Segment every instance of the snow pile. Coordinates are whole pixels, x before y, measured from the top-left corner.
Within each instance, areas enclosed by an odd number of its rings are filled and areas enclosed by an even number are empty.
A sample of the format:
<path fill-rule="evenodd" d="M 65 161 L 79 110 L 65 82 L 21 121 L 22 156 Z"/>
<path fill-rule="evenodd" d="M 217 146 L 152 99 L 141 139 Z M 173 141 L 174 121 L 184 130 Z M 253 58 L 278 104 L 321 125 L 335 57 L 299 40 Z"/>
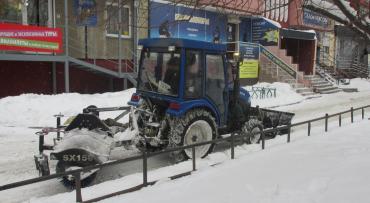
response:
<path fill-rule="evenodd" d="M 207 158 L 197 162 L 198 169 L 193 175 L 170 181 L 164 177 L 171 174 L 191 170 L 191 162 L 185 162 L 172 166 L 162 168 L 149 172 L 149 180 L 161 179 L 159 183 L 136 192 L 130 193 L 104 200 L 101 202 L 174 202 L 219 202 L 368 202 L 368 195 L 370 191 L 370 163 L 368 162 L 370 149 L 370 138 L 367 134 L 370 130 L 368 120 L 341 128 L 332 129 L 323 136 L 317 133 L 310 137 L 299 137 L 293 136 L 292 144 L 281 144 L 287 137 L 281 137 L 267 142 L 267 148 L 263 151 L 257 150 L 260 146 L 255 145 L 241 146 L 236 150 L 236 160 L 230 160 L 229 153 L 216 153 Z M 138 173 L 116 180 L 106 182 L 82 190 L 84 200 L 136 185 L 142 182 L 142 174 Z M 63 193 L 49 197 L 31 199 L 29 202 L 74 202 L 75 192 L 70 193 Z M 209 166 L 214 159 L 224 162 L 214 167 Z"/>
<path fill-rule="evenodd" d="M 268 18 L 262 17 L 264 20 L 270 23 L 278 28 L 281 28 L 281 24 L 279 22 L 272 20 Z"/>
<path fill-rule="evenodd" d="M 125 91 L 110 93 L 87 95 L 89 94 L 67 93 L 55 95 L 46 95 L 28 94 L 0 99 L 0 126 L 21 126 L 25 127 L 30 126 L 56 126 L 56 119 L 52 116 L 60 113 L 66 116 L 73 116 L 82 112 L 82 109 L 90 105 L 95 105 L 101 107 L 126 106 L 131 97 L 131 96 L 135 89 L 130 89 Z M 101 113 L 103 118 L 110 116 L 115 116 L 118 112 Z"/>
<path fill-rule="evenodd" d="M 128 89 L 130 90 L 112 93 L 96 94 L 88 95 L 90 94 L 67 93 L 55 95 L 46 95 L 28 94 L 0 99 L 0 126 L 16 126 L 21 127 L 38 126 L 43 127 L 47 126 L 51 127 L 56 125 L 56 120 L 53 116 L 60 113 L 66 116 L 62 121 L 68 118 L 82 112 L 82 109 L 90 105 L 95 105 L 101 107 L 126 106 L 132 95 L 135 91 L 135 89 Z M 271 84 L 267 83 L 260 83 L 254 86 L 263 87 L 269 87 L 276 88 L 277 97 L 275 98 L 258 99 L 254 98 L 252 100 L 252 105 L 258 105 L 262 107 L 272 107 L 296 103 L 301 101 L 305 98 L 295 92 L 287 83 L 275 83 Z M 102 118 L 114 117 L 120 112 L 108 112 L 106 113 L 100 113 Z"/>
<path fill-rule="evenodd" d="M 276 88 L 276 97 L 260 98 L 255 95 L 251 98 L 252 106 L 258 106 L 266 108 L 271 107 L 269 108 L 274 107 L 293 104 L 298 103 L 304 100 L 305 98 L 301 95 L 295 92 L 294 90 L 289 84 L 285 83 L 276 82 L 272 83 L 267 83 L 263 82 L 265 83 L 258 83 L 252 86 L 255 87 Z M 251 95 L 253 94 L 251 85 L 249 86 L 243 87 L 249 91 Z"/>
<path fill-rule="evenodd" d="M 370 91 L 370 81 L 369 81 L 365 79 L 359 78 L 354 78 L 356 79 L 351 79 L 349 84 L 347 85 L 340 85 L 340 88 L 357 88 L 357 90 L 361 92 L 366 91 Z"/>

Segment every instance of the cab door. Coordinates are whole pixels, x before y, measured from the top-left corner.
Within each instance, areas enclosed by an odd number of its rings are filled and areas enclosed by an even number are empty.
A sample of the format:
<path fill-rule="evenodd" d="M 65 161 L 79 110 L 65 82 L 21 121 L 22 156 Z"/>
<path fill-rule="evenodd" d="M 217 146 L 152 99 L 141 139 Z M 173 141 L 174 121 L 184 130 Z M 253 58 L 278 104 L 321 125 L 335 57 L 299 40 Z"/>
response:
<path fill-rule="evenodd" d="M 226 98 L 225 93 L 227 92 L 225 88 L 226 87 L 224 67 L 223 58 L 225 56 L 218 54 L 211 54 L 206 53 L 205 56 L 206 72 L 205 89 L 206 95 L 217 109 L 219 113 L 221 126 L 226 124 Z"/>

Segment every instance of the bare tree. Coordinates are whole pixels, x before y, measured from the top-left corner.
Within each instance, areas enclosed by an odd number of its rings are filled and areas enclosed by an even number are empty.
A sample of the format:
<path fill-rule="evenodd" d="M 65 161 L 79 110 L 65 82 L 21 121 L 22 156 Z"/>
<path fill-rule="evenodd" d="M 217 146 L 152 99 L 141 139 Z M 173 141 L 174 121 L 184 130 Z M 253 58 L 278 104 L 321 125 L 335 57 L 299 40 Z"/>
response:
<path fill-rule="evenodd" d="M 370 26 L 369 11 L 369 7 L 365 7 L 365 10 L 361 10 L 357 6 L 358 10 L 351 7 L 350 2 L 342 0 L 331 0 L 331 2 L 322 0 L 304 0 L 303 7 L 323 15 L 336 21 L 352 29 L 356 33 L 362 37 L 368 42 L 370 42 Z"/>

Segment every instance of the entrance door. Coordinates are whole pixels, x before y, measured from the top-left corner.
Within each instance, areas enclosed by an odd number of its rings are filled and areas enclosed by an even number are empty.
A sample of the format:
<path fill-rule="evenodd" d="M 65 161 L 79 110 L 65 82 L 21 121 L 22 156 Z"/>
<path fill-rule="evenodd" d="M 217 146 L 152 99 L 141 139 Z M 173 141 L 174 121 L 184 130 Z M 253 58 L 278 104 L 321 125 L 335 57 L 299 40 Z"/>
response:
<path fill-rule="evenodd" d="M 225 124 L 225 107 L 226 107 L 224 95 L 225 91 L 225 76 L 224 71 L 223 56 L 221 55 L 207 54 L 206 57 L 206 95 L 211 101 L 220 114 L 220 118 L 221 124 Z"/>

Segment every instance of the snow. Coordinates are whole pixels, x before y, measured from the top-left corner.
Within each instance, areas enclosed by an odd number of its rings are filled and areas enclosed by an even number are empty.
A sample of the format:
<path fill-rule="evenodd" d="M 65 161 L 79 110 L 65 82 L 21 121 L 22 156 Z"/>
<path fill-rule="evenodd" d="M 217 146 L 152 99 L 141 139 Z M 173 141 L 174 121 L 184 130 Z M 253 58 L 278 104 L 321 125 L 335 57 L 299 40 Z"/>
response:
<path fill-rule="evenodd" d="M 263 19 L 270 23 L 278 28 L 282 28 L 281 27 L 280 23 L 264 17 L 262 17 Z"/>
<path fill-rule="evenodd" d="M 254 96 L 251 98 L 252 106 L 257 106 L 257 105 L 264 108 L 268 108 L 280 106 L 289 105 L 301 102 L 306 98 L 295 92 L 295 91 L 289 84 L 285 83 L 276 82 L 272 83 L 268 83 L 262 82 L 264 83 L 257 83 L 256 85 L 252 85 L 255 87 L 276 88 L 276 97 L 261 98 Z M 243 87 L 249 91 L 252 96 L 253 94 L 251 90 L 252 90 L 252 86 L 245 86 L 247 87 Z"/>
<path fill-rule="evenodd" d="M 82 112 L 82 109 L 90 105 L 95 105 L 101 107 L 126 106 L 132 95 L 135 91 L 135 89 L 128 89 L 130 90 L 120 92 L 88 95 L 87 94 L 69 93 L 54 95 L 48 95 L 26 94 L 0 99 L 0 126 L 7 126 L 26 127 L 35 126 L 44 127 L 48 126 L 51 127 L 56 125 L 56 120 L 53 116 L 60 113 L 64 115 L 63 122 L 69 117 Z M 263 85 L 277 88 L 277 98 L 271 99 L 263 99 L 252 100 L 252 104 L 259 105 L 262 107 L 268 107 L 295 103 L 303 100 L 304 98 L 294 92 L 287 84 L 281 83 L 275 83 L 271 84 L 265 83 L 263 84 L 259 84 L 259 86 Z M 105 118 L 117 116 L 117 112 L 109 112 L 105 113 L 101 113 L 101 117 Z"/>
<path fill-rule="evenodd" d="M 347 85 L 341 85 L 338 87 L 343 88 L 357 88 L 358 91 L 370 91 L 370 81 L 366 79 L 360 78 L 353 78 L 355 79 L 350 79 L 350 83 Z"/>
<path fill-rule="evenodd" d="M 368 148 L 370 144 L 366 134 L 369 135 L 368 119 L 358 124 L 359 118 L 355 118 L 356 124 L 350 125 L 346 114 L 343 119 L 344 128 L 337 128 L 337 119 L 329 119 L 329 132 L 323 136 L 323 123 L 312 124 L 312 137 L 306 137 L 307 125 L 293 130 L 291 144 L 285 146 L 286 137 L 282 136 L 267 142 L 265 152 L 257 145 L 243 145 L 236 149 L 236 160 L 230 160 L 230 151 L 227 146 L 216 146 L 216 152 L 201 160 L 197 160 L 197 171 L 191 176 L 169 182 L 168 177 L 183 172 L 191 170 L 191 162 L 183 162 L 174 166 L 166 155 L 150 158 L 148 164 L 150 168 L 149 181 L 160 180 L 156 185 L 145 188 L 137 192 L 106 200 L 110 202 L 127 202 L 154 201 L 172 202 L 175 200 L 181 202 L 242 202 L 365 202 L 369 180 Z M 53 115 L 61 112 L 69 116 L 79 113 L 81 109 L 91 104 L 101 107 L 126 105 L 135 89 L 121 92 L 90 95 L 74 94 L 65 94 L 48 96 L 30 94 L 0 99 L 0 181 L 1 185 L 39 176 L 34 165 L 33 155 L 38 153 L 38 138 L 34 133 L 39 129 L 32 129 L 27 126 L 55 126 Z M 370 104 L 370 89 L 367 80 L 355 79 L 350 82 L 352 86 L 359 88 L 360 92 L 323 95 L 319 98 L 307 99 L 296 93 L 289 85 L 282 83 L 261 83 L 256 86 L 273 87 L 277 89 L 277 98 L 252 99 L 252 104 L 270 108 L 279 105 L 273 109 L 295 113 L 293 123 L 345 110 Z M 110 167 L 98 172 L 98 178 L 93 186 L 83 189 L 83 199 L 87 199 L 103 195 L 140 184 L 142 180 L 142 162 L 141 160 Z M 57 179 L 0 192 L 0 202 L 74 202 L 75 193 L 64 188 Z M 112 151 L 112 156 L 118 158 L 129 152 L 133 155 L 138 152 L 126 151 L 122 148 L 117 148 Z M 49 163 L 53 173 L 56 163 Z M 366 118 L 370 117 L 370 109 L 366 109 Z M 51 141 L 49 135 L 46 141 Z"/>
<path fill-rule="evenodd" d="M 68 117 L 77 115 L 78 113 L 82 113 L 82 109 L 92 104 L 98 107 L 126 106 L 132 95 L 135 91 L 135 89 L 128 89 L 130 90 L 120 92 L 88 95 L 87 94 L 69 93 L 54 95 L 23 94 L 19 96 L 7 97 L 0 100 L 0 126 L 15 126 L 19 127 L 40 126 L 56 126 L 56 120 L 53 116 L 60 113 Z M 103 118 L 109 117 L 117 115 L 117 112 L 101 113 Z"/>
<path fill-rule="evenodd" d="M 347 18 L 339 8 L 334 4 L 330 2 L 321 0 L 308 0 L 310 1 L 306 1 L 305 4 L 310 5 L 312 5 L 316 7 L 324 9 L 330 13 L 344 20 L 347 20 Z M 349 8 L 349 5 L 348 6 Z"/>
<path fill-rule="evenodd" d="M 368 134 L 370 130 L 369 121 L 365 120 L 360 122 L 340 128 L 332 129 L 328 134 L 318 133 L 314 136 L 306 137 L 298 133 L 296 138 L 289 144 L 283 144 L 286 138 L 282 137 L 268 141 L 268 147 L 263 151 L 256 145 L 244 145 L 237 148 L 235 160 L 230 160 L 230 151 L 216 153 L 203 160 L 197 160 L 198 170 L 191 175 L 180 179 L 170 181 L 166 177 L 182 172 L 188 171 L 192 168 L 190 161 L 167 167 L 162 168 L 149 172 L 149 180 L 160 180 L 157 184 L 145 188 L 139 191 L 107 199 L 100 202 L 163 202 L 204 202 L 303 202 L 368 202 L 368 194 L 370 190 L 370 165 L 368 161 L 370 149 L 370 138 Z M 83 198 L 88 199 L 140 184 L 143 176 L 139 173 L 119 179 L 82 189 Z M 75 194 L 71 192 L 30 200 L 31 203 L 57 202 L 74 202 Z M 211 167 L 216 162 L 221 164 Z"/>

